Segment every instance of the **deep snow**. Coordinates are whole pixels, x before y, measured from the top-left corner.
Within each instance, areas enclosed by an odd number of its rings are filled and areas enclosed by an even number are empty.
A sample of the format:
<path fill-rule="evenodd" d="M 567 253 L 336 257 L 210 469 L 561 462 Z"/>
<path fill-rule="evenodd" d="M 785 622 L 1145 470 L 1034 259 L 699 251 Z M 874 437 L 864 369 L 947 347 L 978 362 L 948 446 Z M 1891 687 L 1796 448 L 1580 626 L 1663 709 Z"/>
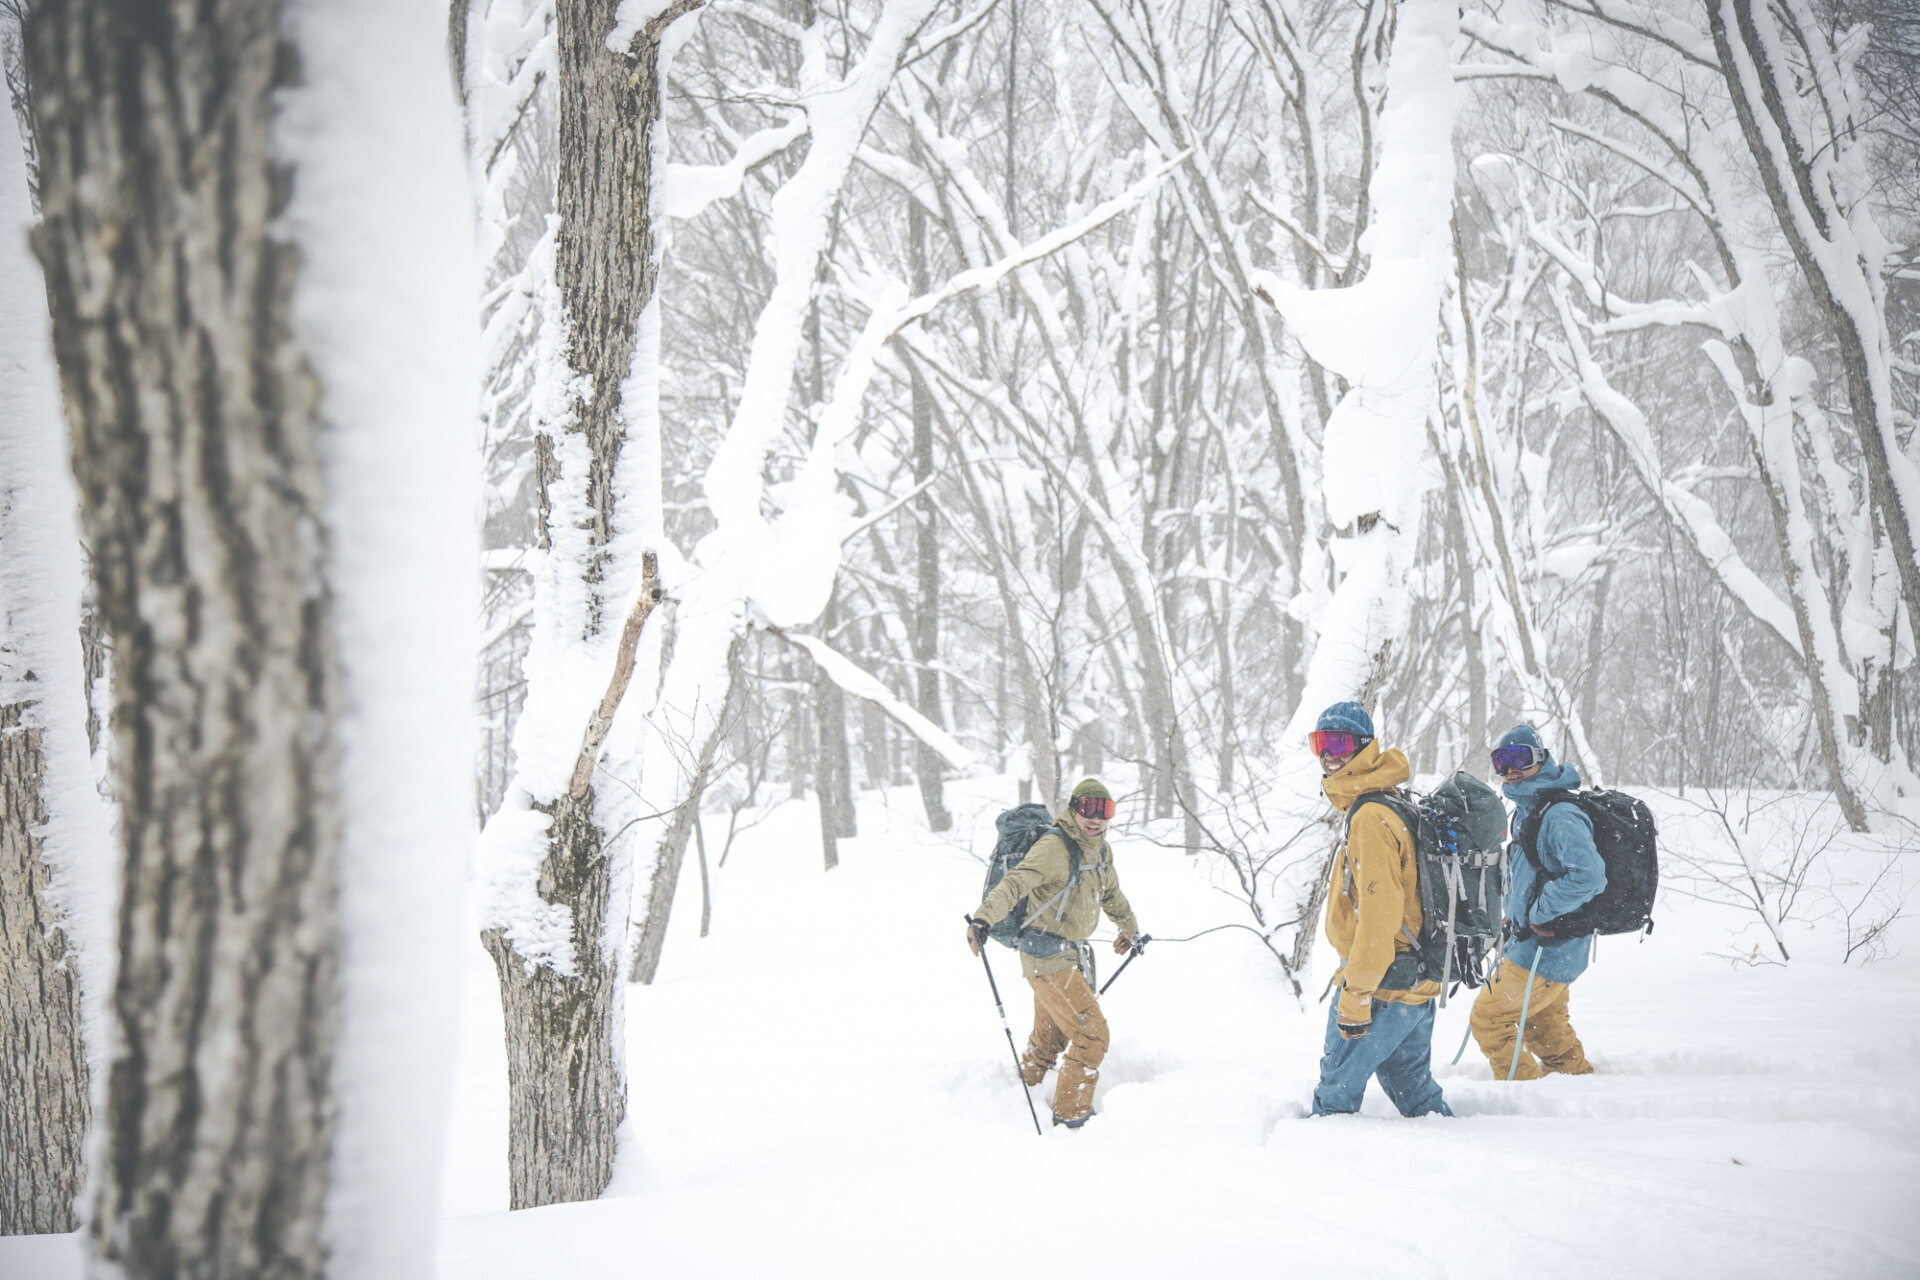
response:
<path fill-rule="evenodd" d="M 1258 942 L 1237 930 L 1150 948 L 1103 1001 L 1115 1036 L 1090 1126 L 1034 1137 L 979 962 L 965 952 L 960 916 L 976 899 L 997 796 L 970 782 L 949 788 L 959 819 L 951 843 L 925 833 L 912 788 L 861 797 L 861 838 L 840 842 L 841 867 L 822 872 L 812 804 L 790 803 L 741 836 L 714 881 L 711 937 L 700 939 L 698 869 L 688 866 L 657 983 L 630 991 L 631 1132 L 638 1137 L 607 1200 L 504 1214 L 504 1099 L 496 991 L 483 955 L 472 955 L 441 1252 L 445 1280 L 514 1280 L 542 1276 L 962 1276 L 1068 1268 L 1084 1273 L 1480 1276 L 1530 1270 L 1562 1276 L 1896 1276 L 1920 1270 L 1920 969 L 1909 956 L 1843 967 L 1827 934 L 1802 930 L 1791 968 L 1739 966 L 1722 957 L 1766 940 L 1729 911 L 1673 897 L 1648 940 L 1608 939 L 1573 994 L 1573 1014 L 1599 1074 L 1498 1084 L 1472 1046 L 1454 1068 L 1468 1001 L 1440 1013 L 1436 1066 L 1459 1120 L 1402 1121 L 1375 1089 L 1358 1119 L 1305 1119 L 1324 1023 L 1325 954 L 1301 1010 Z M 1170 938 L 1236 918 L 1237 905 L 1211 888 L 1206 867 L 1120 828 L 1116 848 L 1124 884 L 1146 930 Z M 1012 952 L 993 949 L 995 972 L 1021 1038 L 1031 1010 Z M 1119 960 L 1103 950 L 1102 981 Z"/>
<path fill-rule="evenodd" d="M 1034 1137 L 979 964 L 965 951 L 960 916 L 976 899 L 996 795 L 983 779 L 948 787 L 959 820 L 951 840 L 926 834 L 912 788 L 861 796 L 860 838 L 840 842 L 841 867 L 823 872 L 811 802 L 786 803 L 739 837 L 724 868 L 713 868 L 712 936 L 700 939 L 698 867 L 688 865 L 658 981 L 629 992 L 630 1134 L 613 1190 L 599 1202 L 505 1213 L 505 1091 L 495 979 L 477 943 L 466 952 L 463 1036 L 440 1246 L 442 1280 L 687 1276 L 966 1276 L 1026 1274 L 1385 1276 L 1912 1276 L 1920 1266 L 1920 935 L 1906 924 L 1885 961 L 1841 966 L 1831 930 L 1798 928 L 1790 968 L 1730 963 L 1767 937 L 1727 909 L 1669 896 L 1650 939 L 1607 939 L 1573 993 L 1572 1014 L 1599 1074 L 1508 1085 L 1471 1048 L 1455 1068 L 1467 1000 L 1440 1013 L 1435 1067 L 1459 1119 L 1401 1120 L 1374 1089 L 1360 1118 L 1305 1119 L 1324 1022 L 1325 955 L 1301 1008 L 1258 943 L 1237 930 L 1150 948 L 1103 1001 L 1115 1035 L 1090 1126 Z M 1123 821 L 1115 841 L 1122 879 L 1147 931 L 1169 938 L 1234 919 L 1240 907 L 1210 887 L 1206 865 L 1149 843 Z M 72 1238 L 0 1241 L 0 1275 L 78 1275 Z M 1011 952 L 993 949 L 995 971 L 1020 1036 L 1031 1009 Z M 1705 841 L 1704 830 L 1667 821 L 1668 840 Z M 708 815 L 709 852 L 717 857 L 726 815 Z"/>

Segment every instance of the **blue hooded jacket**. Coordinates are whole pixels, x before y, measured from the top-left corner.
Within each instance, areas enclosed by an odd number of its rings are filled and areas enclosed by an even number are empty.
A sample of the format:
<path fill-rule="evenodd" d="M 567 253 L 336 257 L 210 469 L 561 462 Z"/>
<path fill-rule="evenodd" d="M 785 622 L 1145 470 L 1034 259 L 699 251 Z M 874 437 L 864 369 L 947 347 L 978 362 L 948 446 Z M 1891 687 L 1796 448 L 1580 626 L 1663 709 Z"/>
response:
<path fill-rule="evenodd" d="M 1548 875 L 1542 882 L 1532 862 L 1516 843 L 1509 846 L 1508 886 L 1503 902 L 1504 915 L 1522 929 L 1522 935 L 1508 943 L 1505 957 L 1526 970 L 1539 952 L 1537 976 L 1553 982 L 1569 983 L 1585 971 L 1591 956 L 1591 937 L 1537 939 L 1525 927 L 1544 923 L 1575 910 L 1599 894 L 1606 884 L 1605 866 L 1596 848 L 1591 820 L 1573 804 L 1550 804 L 1538 830 L 1535 852 Z M 1509 831 L 1517 834 L 1539 806 L 1542 792 L 1578 789 L 1582 781 L 1576 767 L 1553 760 L 1550 754 L 1538 773 L 1522 781 L 1503 783 L 1503 792 L 1515 807 Z"/>

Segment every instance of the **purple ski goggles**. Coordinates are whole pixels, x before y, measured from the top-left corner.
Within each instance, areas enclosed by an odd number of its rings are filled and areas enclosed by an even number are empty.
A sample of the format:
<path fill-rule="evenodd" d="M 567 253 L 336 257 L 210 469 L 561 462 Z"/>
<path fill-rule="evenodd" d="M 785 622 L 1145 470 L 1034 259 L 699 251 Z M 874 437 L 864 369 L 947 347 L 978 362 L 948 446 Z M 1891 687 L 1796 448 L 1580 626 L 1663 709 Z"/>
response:
<path fill-rule="evenodd" d="M 1491 763 L 1494 771 L 1499 774 L 1522 772 L 1544 762 L 1547 754 L 1544 749 L 1525 743 L 1516 743 L 1495 748 L 1491 753 Z"/>

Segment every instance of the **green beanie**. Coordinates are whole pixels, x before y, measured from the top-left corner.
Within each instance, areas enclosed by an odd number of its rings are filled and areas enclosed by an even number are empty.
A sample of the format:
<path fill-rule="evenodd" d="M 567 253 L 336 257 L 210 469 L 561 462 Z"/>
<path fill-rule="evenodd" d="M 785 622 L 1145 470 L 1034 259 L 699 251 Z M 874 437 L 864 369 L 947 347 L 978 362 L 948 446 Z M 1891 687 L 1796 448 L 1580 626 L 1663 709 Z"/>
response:
<path fill-rule="evenodd" d="M 1079 782 L 1074 788 L 1071 794 L 1071 798 L 1076 800 L 1088 796 L 1109 800 L 1114 799 L 1105 785 L 1095 778 L 1087 778 Z"/>

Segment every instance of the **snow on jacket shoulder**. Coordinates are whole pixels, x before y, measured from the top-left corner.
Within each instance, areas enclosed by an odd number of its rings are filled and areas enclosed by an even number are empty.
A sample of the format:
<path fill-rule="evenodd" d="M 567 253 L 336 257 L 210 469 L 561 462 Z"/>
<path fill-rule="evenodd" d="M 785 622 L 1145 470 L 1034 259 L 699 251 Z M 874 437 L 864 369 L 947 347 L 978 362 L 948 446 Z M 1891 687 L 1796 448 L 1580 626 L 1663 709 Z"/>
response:
<path fill-rule="evenodd" d="M 1325 920 L 1325 934 L 1343 961 L 1345 975 L 1338 1003 L 1340 1020 L 1351 1024 L 1370 1023 L 1372 999 L 1418 1005 L 1438 994 L 1440 984 L 1425 980 L 1409 990 L 1382 990 L 1380 985 L 1397 954 L 1410 948 L 1421 927 L 1415 839 L 1400 816 L 1385 804 L 1369 803 L 1353 814 L 1345 843 L 1333 862 Z M 1363 748 L 1345 768 L 1322 780 L 1323 793 L 1344 814 L 1362 794 L 1393 789 L 1410 779 L 1410 766 L 1400 749 L 1381 750 L 1376 741 Z"/>
<path fill-rule="evenodd" d="M 1507 918 L 1523 929 L 1549 922 L 1581 907 L 1605 889 L 1606 867 L 1596 848 L 1591 819 L 1571 803 L 1548 803 L 1534 841 L 1539 868 L 1515 842 L 1509 854 L 1509 885 L 1502 907 Z M 1569 982 L 1586 970 L 1591 954 L 1591 938 L 1554 938 L 1543 943 L 1529 933 L 1510 944 L 1506 957 L 1522 967 L 1533 966 L 1535 951 L 1541 951 L 1537 974 L 1548 981 Z M 1544 793 L 1575 790 L 1582 784 L 1576 767 L 1550 759 L 1537 775 L 1521 782 L 1504 784 L 1503 791 L 1516 806 L 1510 830 L 1517 836 L 1545 800 Z"/>

